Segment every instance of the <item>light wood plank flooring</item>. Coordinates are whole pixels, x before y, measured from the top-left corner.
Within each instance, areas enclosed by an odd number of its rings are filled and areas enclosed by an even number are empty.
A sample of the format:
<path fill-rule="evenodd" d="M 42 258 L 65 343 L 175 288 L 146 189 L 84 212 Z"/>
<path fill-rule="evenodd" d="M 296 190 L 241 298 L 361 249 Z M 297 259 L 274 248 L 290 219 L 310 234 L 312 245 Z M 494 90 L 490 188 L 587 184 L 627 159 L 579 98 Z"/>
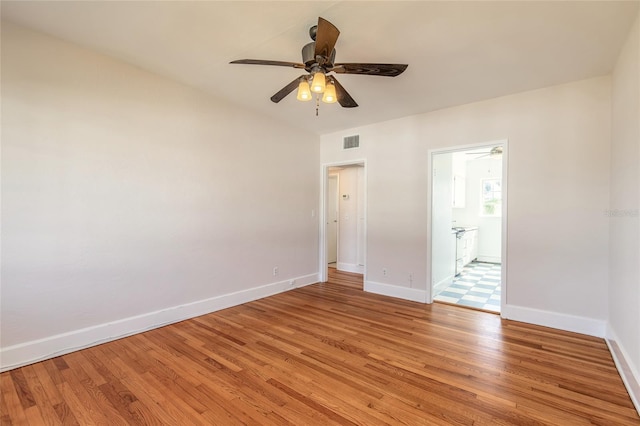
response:
<path fill-rule="evenodd" d="M 603 340 L 501 319 L 496 315 L 439 304 L 427 305 L 363 293 L 361 276 L 332 270 L 329 283 L 317 284 L 3 373 L 1 377 L 0 418 L 2 425 L 57 425 L 62 424 L 101 425 L 155 424 L 170 425 L 319 425 L 330 424 L 353 425 L 581 425 L 586 424 L 613 425 L 640 424 L 640 420 L 619 377 Z"/>

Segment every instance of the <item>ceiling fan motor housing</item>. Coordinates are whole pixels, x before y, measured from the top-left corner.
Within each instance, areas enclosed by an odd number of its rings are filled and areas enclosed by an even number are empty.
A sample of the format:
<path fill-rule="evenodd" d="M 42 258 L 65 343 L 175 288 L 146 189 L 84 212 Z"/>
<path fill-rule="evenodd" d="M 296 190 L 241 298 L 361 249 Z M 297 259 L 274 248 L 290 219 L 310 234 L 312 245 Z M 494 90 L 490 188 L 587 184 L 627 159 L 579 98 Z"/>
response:
<path fill-rule="evenodd" d="M 306 65 L 304 66 L 310 67 L 316 63 L 315 50 L 315 42 L 311 42 L 307 44 L 302 48 L 302 62 Z M 336 50 L 334 48 L 331 54 L 325 63 L 331 66 L 335 63 Z"/>

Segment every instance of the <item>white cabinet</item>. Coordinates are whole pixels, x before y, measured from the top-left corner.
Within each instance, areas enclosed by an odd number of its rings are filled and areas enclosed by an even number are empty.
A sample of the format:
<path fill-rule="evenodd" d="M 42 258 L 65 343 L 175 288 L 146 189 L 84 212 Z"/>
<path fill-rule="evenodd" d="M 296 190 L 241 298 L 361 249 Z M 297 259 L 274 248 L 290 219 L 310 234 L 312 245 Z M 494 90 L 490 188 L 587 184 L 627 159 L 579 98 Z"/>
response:
<path fill-rule="evenodd" d="M 465 265 L 478 258 L 478 230 L 476 229 L 471 231 L 466 232 L 467 244 L 468 248 L 467 255 L 465 259 Z"/>
<path fill-rule="evenodd" d="M 456 275 L 460 273 L 465 266 L 477 258 L 478 252 L 478 232 L 477 228 L 466 228 L 464 233 L 460 234 L 457 239 L 456 252 Z"/>

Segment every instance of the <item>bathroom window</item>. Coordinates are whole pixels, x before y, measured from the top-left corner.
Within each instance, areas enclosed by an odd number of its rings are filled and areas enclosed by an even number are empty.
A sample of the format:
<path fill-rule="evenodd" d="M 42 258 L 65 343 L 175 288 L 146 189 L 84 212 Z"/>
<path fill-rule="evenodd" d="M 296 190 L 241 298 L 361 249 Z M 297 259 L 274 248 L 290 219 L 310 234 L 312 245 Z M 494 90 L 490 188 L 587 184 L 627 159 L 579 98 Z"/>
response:
<path fill-rule="evenodd" d="M 502 206 L 502 192 L 501 179 L 482 179 L 481 207 L 480 216 L 501 216 Z"/>

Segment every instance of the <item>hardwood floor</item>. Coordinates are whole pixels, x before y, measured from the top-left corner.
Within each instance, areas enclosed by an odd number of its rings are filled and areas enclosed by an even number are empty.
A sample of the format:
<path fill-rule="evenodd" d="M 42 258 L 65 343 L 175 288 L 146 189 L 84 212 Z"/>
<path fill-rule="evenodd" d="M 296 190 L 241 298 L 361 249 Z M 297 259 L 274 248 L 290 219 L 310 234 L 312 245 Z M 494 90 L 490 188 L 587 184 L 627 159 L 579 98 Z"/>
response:
<path fill-rule="evenodd" d="M 578 425 L 587 424 L 610 425 L 640 424 L 639 419 L 602 339 L 504 320 L 496 315 L 439 304 L 427 305 L 363 293 L 361 276 L 332 270 L 329 283 L 320 283 L 3 373 L 1 377 L 0 424 L 33 425 L 81 424 L 246 425 L 386 424 L 423 425 Z"/>

